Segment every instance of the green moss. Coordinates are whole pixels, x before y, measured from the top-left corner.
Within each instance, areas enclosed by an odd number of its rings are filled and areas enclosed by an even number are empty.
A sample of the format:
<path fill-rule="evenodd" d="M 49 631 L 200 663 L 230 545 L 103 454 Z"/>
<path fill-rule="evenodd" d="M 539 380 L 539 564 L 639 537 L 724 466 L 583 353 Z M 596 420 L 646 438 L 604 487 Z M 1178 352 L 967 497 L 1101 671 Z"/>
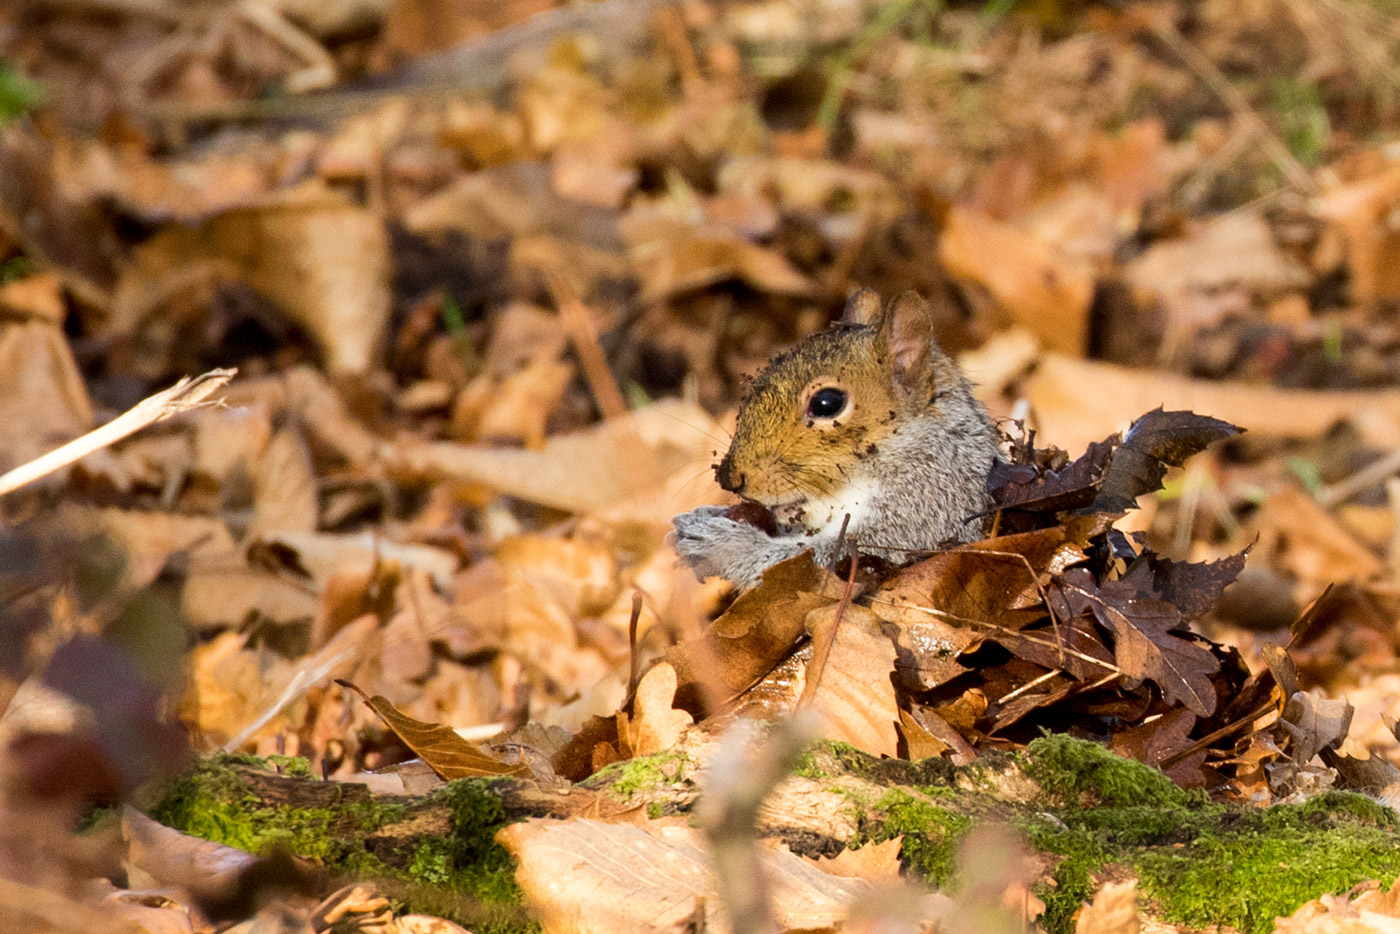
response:
<path fill-rule="evenodd" d="M 371 851 L 370 840 L 379 830 L 408 816 L 405 805 L 361 798 L 346 801 L 323 808 L 264 807 L 229 765 L 235 757 L 216 757 L 201 764 L 192 774 L 177 782 L 151 811 L 153 819 L 190 834 L 260 854 L 279 847 L 324 864 L 333 876 L 374 879 L 386 894 L 401 902 L 408 910 L 435 914 L 467 925 L 482 934 L 512 934 L 539 929 L 523 915 L 523 898 L 513 879 L 513 863 L 507 851 L 494 841 L 496 831 L 507 822 L 504 808 L 487 780 L 458 780 L 437 791 L 432 802 L 445 805 L 451 815 L 453 831 L 447 836 L 421 839 L 412 852 L 383 852 L 384 836 Z"/>
<path fill-rule="evenodd" d="M 266 757 L 267 763 L 275 767 L 277 771 L 284 775 L 314 778 L 319 777 L 313 771 L 310 761 L 304 757 L 277 755 L 270 755 Z"/>
<path fill-rule="evenodd" d="M 1028 745 L 1026 773 L 1045 790 L 1067 804 L 1079 804 L 1084 797 L 1092 802 L 1112 807 L 1142 805 L 1154 807 L 1183 806 L 1193 801 L 1205 801 L 1203 797 L 1183 790 L 1157 769 L 1116 755 L 1101 745 L 1060 734 L 1039 737 Z"/>
<path fill-rule="evenodd" d="M 1262 811 L 1232 812 L 1231 818 L 1214 827 L 1202 827 L 1194 840 L 1179 849 L 1162 848 L 1146 851 L 1132 860 L 1141 877 L 1141 890 L 1161 906 L 1162 917 L 1185 924 L 1226 923 L 1250 934 L 1271 931 L 1276 916 L 1291 914 L 1299 905 L 1325 892 L 1340 893 L 1367 879 L 1391 880 L 1400 874 L 1400 838 L 1395 834 L 1393 817 L 1377 825 L 1374 812 L 1358 821 L 1353 803 L 1336 801 L 1274 806 Z"/>
<path fill-rule="evenodd" d="M 871 842 L 880 842 L 903 835 L 904 839 L 900 849 L 900 858 L 933 885 L 941 886 L 951 879 L 956 868 L 956 845 L 971 827 L 973 820 L 970 816 L 940 807 L 904 789 L 892 789 L 883 796 L 874 808 L 884 817 L 869 834 Z"/>
<path fill-rule="evenodd" d="M 1154 769 L 1118 757 L 1095 745 L 1057 735 L 1031 743 L 1026 771 L 1057 799 L 1052 807 L 1019 816 L 1014 822 L 1037 850 L 1060 857 L 1052 872 L 1054 883 L 1036 891 L 1048 907 L 1042 923 L 1050 934 L 1073 931 L 1073 916 L 1082 901 L 1091 898 L 1109 865 L 1139 877 L 1140 891 L 1153 902 L 1154 915 L 1178 924 L 1203 927 L 1224 924 L 1250 934 L 1271 931 L 1276 916 L 1290 914 L 1300 905 L 1324 892 L 1342 892 L 1367 878 L 1392 879 L 1400 872 L 1400 821 L 1386 808 L 1363 796 L 1335 791 L 1302 803 L 1259 810 L 1212 803 L 1201 795 L 1181 790 Z"/>
<path fill-rule="evenodd" d="M 684 755 L 667 751 L 650 756 L 634 758 L 611 764 L 598 772 L 583 783 L 585 787 L 607 789 L 625 800 L 643 792 L 654 790 L 683 780 L 687 760 Z"/>
<path fill-rule="evenodd" d="M 1095 876 L 1100 873 L 1107 859 L 1105 848 L 1095 834 L 1071 828 L 1049 814 L 1014 819 L 1012 824 L 1023 833 L 1034 850 L 1059 857 L 1051 873 L 1052 882 L 1036 886 L 1035 893 L 1046 904 L 1046 911 L 1041 920 L 1045 931 L 1057 934 L 1074 930 L 1074 916 L 1083 902 L 1091 899 L 1096 889 Z"/>

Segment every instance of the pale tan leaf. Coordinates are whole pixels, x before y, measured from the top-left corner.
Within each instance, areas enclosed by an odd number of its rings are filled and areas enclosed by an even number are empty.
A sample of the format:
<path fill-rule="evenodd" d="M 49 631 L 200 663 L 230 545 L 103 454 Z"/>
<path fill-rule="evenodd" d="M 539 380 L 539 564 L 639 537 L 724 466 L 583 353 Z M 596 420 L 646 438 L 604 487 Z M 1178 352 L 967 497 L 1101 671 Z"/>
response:
<path fill-rule="evenodd" d="M 677 686 L 677 675 L 675 669 L 665 662 L 660 662 L 649 670 L 637 686 L 634 702 L 634 711 L 631 717 L 619 712 L 619 737 L 623 740 L 634 757 L 645 756 L 673 748 L 678 742 L 683 731 L 694 722 L 690 713 L 672 708 Z"/>
<path fill-rule="evenodd" d="M 62 332 L 52 324 L 36 321 L 0 323 L 0 372 L 5 376 L 0 382 L 0 424 L 4 424 L 4 451 L 0 455 L 0 470 L 27 462 L 88 430 L 93 420 L 92 407 L 81 375 Z"/>
<path fill-rule="evenodd" d="M 319 512 L 318 485 L 310 453 L 298 430 L 292 427 L 285 427 L 274 434 L 262 453 L 254 478 L 254 513 L 247 538 L 251 541 L 274 532 L 315 533 Z"/>
<path fill-rule="evenodd" d="M 203 892 L 230 892 L 237 884 L 239 876 L 256 862 L 256 857 L 237 848 L 190 836 L 160 824 L 128 805 L 123 805 L 121 825 L 122 836 L 127 844 L 127 860 L 160 885 L 172 885 Z"/>
<path fill-rule="evenodd" d="M 674 472 L 710 454 L 716 445 L 713 419 L 697 406 L 669 400 L 634 411 L 627 416 L 578 433 L 550 438 L 538 452 L 444 443 L 400 443 L 384 451 L 385 464 L 394 472 L 482 484 L 497 492 L 571 512 L 588 512 L 662 486 Z"/>
<path fill-rule="evenodd" d="M 1072 358 L 1047 352 L 1022 388 L 1032 406 L 1034 425 L 1043 439 L 1066 450 L 1077 451 L 1115 431 L 1122 430 L 1144 412 L 1160 407 L 1197 412 L 1247 428 L 1250 433 L 1307 440 L 1319 436 L 1334 424 L 1370 411 L 1400 421 L 1400 394 L 1392 389 L 1345 391 L 1315 391 L 1193 379 L 1179 375 Z"/>
<path fill-rule="evenodd" d="M 880 619 L 868 608 L 850 605 L 843 613 L 811 703 L 811 709 L 822 717 L 822 736 L 848 743 L 873 754 L 893 757 L 897 755 L 899 709 L 892 679 L 896 653 L 895 644 L 880 631 Z M 822 630 L 835 624 L 836 605 L 814 609 L 806 620 L 806 627 L 819 644 Z M 809 664 L 808 679 L 814 676 Z"/>
<path fill-rule="evenodd" d="M 388 319 L 390 299 L 388 237 L 380 217 L 326 192 L 314 188 L 272 196 L 261 204 L 230 209 L 195 227 L 169 227 L 139 247 L 119 286 L 111 327 L 132 329 L 158 310 L 165 300 L 198 274 L 214 280 L 233 279 L 256 289 L 313 336 L 323 352 L 327 368 L 334 372 L 362 372 L 370 367 Z"/>
<path fill-rule="evenodd" d="M 669 931 L 702 912 L 704 930 L 728 931 L 716 896 L 714 876 L 699 834 L 687 827 L 669 826 L 642 828 L 628 824 L 607 824 L 590 820 L 533 819 L 507 826 L 497 838 L 515 857 L 519 866 L 515 877 L 546 934 L 615 934 L 622 931 Z M 853 898 L 865 889 L 865 884 L 822 872 L 791 853 L 764 853 L 772 890 L 774 915 L 783 930 L 824 929 L 840 922 Z"/>

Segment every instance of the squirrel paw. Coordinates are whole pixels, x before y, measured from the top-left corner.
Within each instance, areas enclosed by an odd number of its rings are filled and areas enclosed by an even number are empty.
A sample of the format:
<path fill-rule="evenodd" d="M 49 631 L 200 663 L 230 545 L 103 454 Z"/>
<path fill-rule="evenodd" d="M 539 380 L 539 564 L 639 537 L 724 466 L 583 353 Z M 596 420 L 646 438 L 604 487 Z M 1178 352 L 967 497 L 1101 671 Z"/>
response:
<path fill-rule="evenodd" d="M 677 553 L 699 577 L 720 576 L 730 580 L 740 587 L 747 587 L 756 582 L 766 568 L 803 550 L 806 544 L 793 539 L 774 538 L 756 526 L 728 518 L 725 507 L 703 506 L 674 517 L 672 521 L 675 531 L 670 539 Z"/>

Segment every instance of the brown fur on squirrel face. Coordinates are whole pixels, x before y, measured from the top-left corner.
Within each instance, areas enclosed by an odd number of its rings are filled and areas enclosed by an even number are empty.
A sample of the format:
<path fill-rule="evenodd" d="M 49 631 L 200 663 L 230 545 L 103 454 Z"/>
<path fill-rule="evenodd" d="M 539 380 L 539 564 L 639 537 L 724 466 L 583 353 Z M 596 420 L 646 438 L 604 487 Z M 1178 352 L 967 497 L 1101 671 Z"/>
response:
<path fill-rule="evenodd" d="M 934 344 L 928 306 L 913 292 L 901 295 L 882 311 L 876 294 L 863 289 L 849 301 L 842 323 L 806 339 L 768 364 L 741 407 L 732 446 L 715 470 L 721 487 L 772 509 L 780 531 L 776 537 L 723 526 L 730 521 L 703 509 L 675 517 L 677 551 L 701 574 L 716 573 L 742 584 L 752 583 L 766 566 L 811 547 L 818 561 L 828 560 L 838 552 L 843 521 L 862 549 L 896 562 L 916 558 L 915 552 L 979 537 L 987 504 L 986 476 L 998 451 L 998 434 L 954 362 Z"/>

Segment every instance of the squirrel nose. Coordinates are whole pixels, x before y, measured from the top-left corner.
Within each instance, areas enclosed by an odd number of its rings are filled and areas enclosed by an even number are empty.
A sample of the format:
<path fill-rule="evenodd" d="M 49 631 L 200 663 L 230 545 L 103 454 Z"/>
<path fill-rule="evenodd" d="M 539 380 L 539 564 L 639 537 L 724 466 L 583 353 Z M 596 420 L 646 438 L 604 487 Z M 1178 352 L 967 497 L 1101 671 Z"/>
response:
<path fill-rule="evenodd" d="M 715 469 L 718 483 L 725 490 L 738 494 L 742 494 L 746 481 L 746 474 L 740 473 L 736 474 L 728 457 L 725 457 Z"/>

